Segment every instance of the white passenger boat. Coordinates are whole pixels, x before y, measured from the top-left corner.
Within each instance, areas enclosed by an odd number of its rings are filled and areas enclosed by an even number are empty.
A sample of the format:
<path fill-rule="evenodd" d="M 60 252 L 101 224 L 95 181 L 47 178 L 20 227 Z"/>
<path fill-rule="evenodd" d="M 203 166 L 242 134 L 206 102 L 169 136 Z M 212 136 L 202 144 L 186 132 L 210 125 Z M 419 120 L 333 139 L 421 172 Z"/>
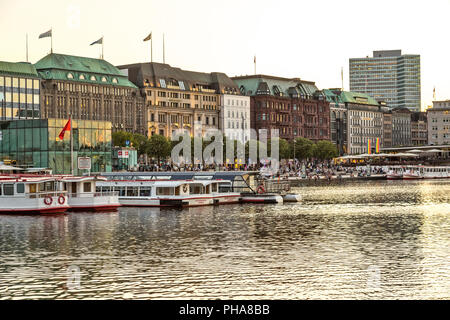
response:
<path fill-rule="evenodd" d="M 63 189 L 68 191 L 68 199 L 70 210 L 107 211 L 116 210 L 120 205 L 118 193 L 113 191 L 104 192 L 96 190 L 96 184 L 100 181 L 106 181 L 106 178 L 97 176 L 84 176 L 80 177 L 74 176 L 65 176 L 60 180 L 63 184 Z"/>
<path fill-rule="evenodd" d="M 408 166 L 405 171 L 403 175 L 403 179 L 443 179 L 450 178 L 450 166 Z"/>
<path fill-rule="evenodd" d="M 48 177 L 19 177 L 10 176 L 0 178 L 0 213 L 22 214 L 39 213 L 63 213 L 69 209 L 67 192 L 60 190 L 58 184 L 58 178 L 50 176 Z"/>
<path fill-rule="evenodd" d="M 391 180 L 398 180 L 403 178 L 403 174 L 404 172 L 403 167 L 389 167 L 388 172 L 386 175 L 386 179 Z"/>
<path fill-rule="evenodd" d="M 219 183 L 222 181 L 212 180 L 201 180 L 197 181 L 191 180 L 142 180 L 115 180 L 99 181 L 97 184 L 97 192 L 104 192 L 117 191 L 119 194 L 120 205 L 127 206 L 169 207 L 187 207 L 213 205 L 236 203 L 240 202 L 240 193 L 234 192 L 219 192 Z"/>

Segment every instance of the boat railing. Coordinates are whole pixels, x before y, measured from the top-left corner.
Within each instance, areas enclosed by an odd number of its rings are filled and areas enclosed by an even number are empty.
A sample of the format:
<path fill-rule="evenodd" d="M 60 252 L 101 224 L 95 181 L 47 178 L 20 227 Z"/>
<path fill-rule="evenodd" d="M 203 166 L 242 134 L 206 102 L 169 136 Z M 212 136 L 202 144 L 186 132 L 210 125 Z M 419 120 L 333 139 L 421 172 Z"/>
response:
<path fill-rule="evenodd" d="M 45 191 L 41 192 L 24 194 L 25 197 L 32 198 L 45 198 L 49 196 L 51 197 L 55 197 L 63 195 L 67 195 L 67 191 Z M 21 196 L 19 195 L 15 194 L 17 195 L 15 196 Z"/>
<path fill-rule="evenodd" d="M 82 198 L 101 197 L 112 197 L 117 196 L 119 195 L 119 191 L 107 191 L 103 192 L 92 192 L 74 193 L 70 193 L 68 194 L 70 198 Z"/>

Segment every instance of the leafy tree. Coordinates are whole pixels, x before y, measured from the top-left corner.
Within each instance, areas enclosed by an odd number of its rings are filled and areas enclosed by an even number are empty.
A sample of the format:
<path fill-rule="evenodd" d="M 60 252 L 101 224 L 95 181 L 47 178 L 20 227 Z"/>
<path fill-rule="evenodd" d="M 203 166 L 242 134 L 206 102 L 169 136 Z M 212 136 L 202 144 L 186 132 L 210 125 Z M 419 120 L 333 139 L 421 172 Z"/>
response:
<path fill-rule="evenodd" d="M 279 156 L 280 160 L 283 159 L 289 159 L 290 157 L 291 152 L 290 151 L 291 148 L 289 143 L 287 140 L 280 138 L 274 138 L 274 140 L 278 140 L 279 148 Z M 272 152 L 271 151 L 272 140 L 270 138 L 267 143 L 268 152 L 268 156 L 271 156 Z"/>
<path fill-rule="evenodd" d="M 138 154 L 147 154 L 149 150 L 149 140 L 146 136 L 139 134 L 133 134 L 131 139 L 132 145 L 137 150 Z"/>
<path fill-rule="evenodd" d="M 126 147 L 126 142 L 127 140 L 131 142 L 130 143 L 132 142 L 133 134 L 129 132 L 123 131 L 117 131 L 112 133 L 112 141 L 114 146 L 122 147 Z"/>
<path fill-rule="evenodd" d="M 164 136 L 160 135 L 153 135 L 150 139 L 148 145 L 148 155 L 157 159 L 159 165 L 161 159 L 169 156 L 171 151 L 171 145 L 169 141 Z"/>
<path fill-rule="evenodd" d="M 305 159 L 310 158 L 314 156 L 314 145 L 313 141 L 310 140 L 302 137 L 299 137 L 294 140 L 291 144 L 292 154 L 294 154 L 294 158 L 303 159 Z M 295 155 L 294 153 L 295 150 Z"/>
<path fill-rule="evenodd" d="M 318 141 L 315 145 L 314 152 L 314 156 L 319 159 L 322 160 L 328 160 L 334 158 L 338 156 L 338 152 L 336 147 L 332 142 L 323 140 L 324 141 Z"/>

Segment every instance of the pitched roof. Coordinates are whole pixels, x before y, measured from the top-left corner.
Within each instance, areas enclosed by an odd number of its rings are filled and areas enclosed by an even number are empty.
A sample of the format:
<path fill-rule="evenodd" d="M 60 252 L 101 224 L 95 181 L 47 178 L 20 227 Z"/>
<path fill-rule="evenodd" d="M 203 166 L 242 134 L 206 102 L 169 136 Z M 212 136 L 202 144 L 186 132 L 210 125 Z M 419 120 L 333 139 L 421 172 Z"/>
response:
<path fill-rule="evenodd" d="M 29 63 L 23 62 L 10 62 L 0 61 L 0 73 L 21 76 L 38 77 L 38 74 L 34 65 Z"/>
<path fill-rule="evenodd" d="M 128 70 L 128 79 L 139 87 L 145 87 L 147 82 L 152 86 L 160 86 L 160 79 L 164 80 L 168 82 L 172 81 L 180 86 L 180 82 L 183 82 L 185 90 L 195 91 L 200 86 L 208 87 L 216 91 L 216 93 L 223 93 L 227 89 L 236 93 L 239 93 L 237 86 L 226 74 L 217 72 L 207 73 L 184 70 L 180 68 L 173 67 L 167 64 L 153 62 L 151 63 L 141 63 L 118 66 L 119 69 Z"/>
<path fill-rule="evenodd" d="M 293 96 L 307 95 L 311 96 L 317 93 L 318 89 L 314 82 L 302 80 L 298 78 L 287 78 L 265 75 L 253 75 L 249 76 L 245 76 L 233 77 L 232 79 L 246 95 L 250 95 L 263 94 L 288 97 Z"/>
<path fill-rule="evenodd" d="M 104 60 L 91 58 L 51 53 L 44 57 L 35 64 L 35 67 L 39 74 L 43 79 L 51 79 L 71 81 L 87 83 L 95 83 L 104 85 L 106 84 L 120 86 L 124 86 L 136 88 L 121 71 L 110 63 Z M 73 76 L 68 78 L 69 72 Z M 103 76 L 107 81 L 102 81 Z M 114 79 L 117 79 L 116 83 L 113 83 Z"/>

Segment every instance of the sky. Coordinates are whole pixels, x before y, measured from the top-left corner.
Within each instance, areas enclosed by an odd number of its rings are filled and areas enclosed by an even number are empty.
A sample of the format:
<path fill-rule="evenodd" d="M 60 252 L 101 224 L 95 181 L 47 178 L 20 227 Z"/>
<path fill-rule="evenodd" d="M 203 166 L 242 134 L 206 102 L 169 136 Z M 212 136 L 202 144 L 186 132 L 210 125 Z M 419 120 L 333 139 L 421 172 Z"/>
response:
<path fill-rule="evenodd" d="M 448 17 L 450 10 L 450 0 L 380 0 L 376 1 L 350 0 L 189 0 L 140 1 L 92 0 L 0 0 L 0 61 L 26 61 L 26 35 L 28 33 L 29 61 L 34 63 L 50 52 L 50 38 L 38 39 L 39 34 L 53 29 L 53 52 L 97 58 L 101 55 L 101 45 L 88 45 L 104 35 L 104 59 L 115 65 L 150 61 L 150 42 L 142 42 L 151 31 L 153 36 L 153 61 L 163 62 L 163 33 L 165 38 L 165 61 L 172 66 L 188 70 L 204 72 L 223 72 L 230 76 L 254 74 L 253 58 L 256 54 L 256 73 L 285 77 L 296 77 L 315 82 L 319 89 L 341 87 L 341 68 L 344 67 L 344 89 L 349 90 L 348 68 L 349 58 L 372 56 L 372 51 L 401 49 L 403 54 L 421 54 L 422 109 L 431 104 L 434 86 L 437 100 L 450 99 L 450 43 L 448 39 L 450 28 Z"/>

